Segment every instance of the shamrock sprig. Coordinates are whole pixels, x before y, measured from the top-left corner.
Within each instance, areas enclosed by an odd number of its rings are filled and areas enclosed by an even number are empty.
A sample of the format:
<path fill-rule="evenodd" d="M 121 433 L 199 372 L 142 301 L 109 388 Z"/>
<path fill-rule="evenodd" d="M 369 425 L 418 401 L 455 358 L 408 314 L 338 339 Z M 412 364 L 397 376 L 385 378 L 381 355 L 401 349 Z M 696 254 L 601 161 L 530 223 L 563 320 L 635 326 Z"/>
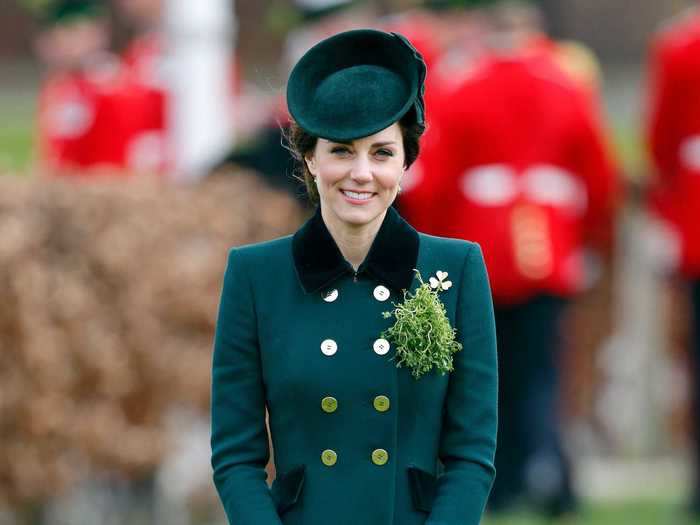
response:
<path fill-rule="evenodd" d="M 404 301 L 398 304 L 394 303 L 394 310 L 382 313 L 384 318 L 396 317 L 395 323 L 380 335 L 391 341 L 395 348 L 394 358 L 397 367 L 408 366 L 416 380 L 436 367 L 442 374 L 453 371 L 453 354 L 461 350 L 462 346 L 455 338 L 457 330 L 450 325 L 443 302 L 439 299 L 438 292 L 443 292 L 450 288 L 452 283 L 446 280 L 448 272 L 437 272 L 437 278 L 431 277 L 428 283 L 424 282 L 419 271 L 414 269 L 420 284 L 413 294 L 404 289 Z"/>

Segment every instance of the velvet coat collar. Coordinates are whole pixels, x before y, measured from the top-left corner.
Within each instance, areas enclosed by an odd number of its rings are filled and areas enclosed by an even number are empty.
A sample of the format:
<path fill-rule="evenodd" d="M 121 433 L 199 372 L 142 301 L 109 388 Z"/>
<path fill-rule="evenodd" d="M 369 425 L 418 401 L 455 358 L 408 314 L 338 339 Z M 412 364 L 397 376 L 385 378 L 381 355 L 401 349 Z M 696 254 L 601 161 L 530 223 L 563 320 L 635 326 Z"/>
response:
<path fill-rule="evenodd" d="M 419 238 L 417 231 L 404 220 L 393 207 L 389 207 L 385 217 L 366 257 L 358 269 L 357 275 L 367 273 L 382 283 L 398 291 L 409 288 L 414 276 L 418 254 Z M 292 242 L 292 251 L 297 274 L 305 292 L 310 293 L 319 291 L 343 275 L 355 273 L 352 266 L 342 255 L 323 220 L 319 206 L 313 216 L 294 234 Z"/>

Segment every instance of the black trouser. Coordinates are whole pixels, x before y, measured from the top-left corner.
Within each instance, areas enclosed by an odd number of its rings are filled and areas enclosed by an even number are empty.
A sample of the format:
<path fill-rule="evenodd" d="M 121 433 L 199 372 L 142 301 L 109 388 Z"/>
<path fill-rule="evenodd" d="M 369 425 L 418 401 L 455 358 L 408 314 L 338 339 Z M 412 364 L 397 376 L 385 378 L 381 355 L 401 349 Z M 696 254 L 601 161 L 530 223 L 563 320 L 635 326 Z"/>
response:
<path fill-rule="evenodd" d="M 494 511 L 505 510 L 523 496 L 530 498 L 547 513 L 556 515 L 574 509 L 575 503 L 571 485 L 571 469 L 562 447 L 559 426 L 559 357 L 561 342 L 560 332 L 561 320 L 567 303 L 565 299 L 548 295 L 539 295 L 522 304 L 514 306 L 496 306 L 495 310 L 499 361 L 499 426 L 496 459 L 497 474 L 488 507 Z"/>
<path fill-rule="evenodd" d="M 690 336 L 691 340 L 690 347 L 690 361 L 692 365 L 693 378 L 691 378 L 693 386 L 692 400 L 691 398 L 694 432 L 693 440 L 695 459 L 695 480 L 694 501 L 695 511 L 700 515 L 700 279 L 689 282 L 690 288 L 690 304 L 691 310 L 689 318 L 690 322 Z"/>

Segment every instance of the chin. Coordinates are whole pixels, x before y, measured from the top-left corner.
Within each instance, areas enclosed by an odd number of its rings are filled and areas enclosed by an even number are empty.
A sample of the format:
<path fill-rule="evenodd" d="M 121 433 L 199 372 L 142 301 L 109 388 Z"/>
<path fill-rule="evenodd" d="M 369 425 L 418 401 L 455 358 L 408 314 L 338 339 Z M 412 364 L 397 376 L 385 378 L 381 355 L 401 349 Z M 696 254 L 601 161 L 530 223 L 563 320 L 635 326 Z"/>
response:
<path fill-rule="evenodd" d="M 381 215 L 383 210 L 369 209 L 365 210 L 361 209 L 353 210 L 342 209 L 336 211 L 336 215 L 344 222 L 353 226 L 361 226 L 372 222 L 379 216 Z"/>

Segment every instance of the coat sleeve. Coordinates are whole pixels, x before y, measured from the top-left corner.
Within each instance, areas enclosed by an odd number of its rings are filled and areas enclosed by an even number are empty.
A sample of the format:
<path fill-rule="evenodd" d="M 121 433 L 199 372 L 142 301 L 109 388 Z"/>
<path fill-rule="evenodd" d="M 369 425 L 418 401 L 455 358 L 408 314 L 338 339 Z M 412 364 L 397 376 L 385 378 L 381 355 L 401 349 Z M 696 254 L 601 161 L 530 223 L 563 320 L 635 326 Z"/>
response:
<path fill-rule="evenodd" d="M 435 501 L 426 525 L 479 525 L 495 476 L 494 457 L 496 449 L 498 380 L 495 322 L 489 282 L 481 250 L 477 244 L 470 244 L 461 275 L 456 318 L 457 335 L 464 348 L 454 356 L 454 368 L 449 380 L 439 452 L 445 471 L 439 479 Z"/>
<path fill-rule="evenodd" d="M 647 102 L 647 115 L 646 136 L 648 151 L 655 169 L 656 182 L 663 182 L 673 177 L 678 169 L 678 147 L 682 137 L 682 128 L 681 123 L 686 109 L 684 95 L 687 90 L 679 79 L 674 54 L 663 35 L 659 35 L 650 49 L 650 55 L 648 67 L 649 73 L 649 90 Z"/>
<path fill-rule="evenodd" d="M 252 289 L 240 251 L 234 248 L 230 253 L 224 278 L 214 342 L 212 374 L 212 431 L 211 436 L 213 479 L 230 523 L 234 525 L 281 525 L 266 483 L 265 467 L 269 459 L 268 436 L 265 421 L 265 397 L 260 360 L 256 317 Z"/>
<path fill-rule="evenodd" d="M 589 104 L 582 103 L 578 108 L 573 152 L 574 164 L 574 172 L 579 175 L 586 188 L 587 204 L 584 219 L 585 241 L 608 259 L 612 256 L 615 241 L 615 229 L 616 217 L 622 197 L 622 186 L 619 179 L 617 166 L 606 139 L 601 111 Z"/>

